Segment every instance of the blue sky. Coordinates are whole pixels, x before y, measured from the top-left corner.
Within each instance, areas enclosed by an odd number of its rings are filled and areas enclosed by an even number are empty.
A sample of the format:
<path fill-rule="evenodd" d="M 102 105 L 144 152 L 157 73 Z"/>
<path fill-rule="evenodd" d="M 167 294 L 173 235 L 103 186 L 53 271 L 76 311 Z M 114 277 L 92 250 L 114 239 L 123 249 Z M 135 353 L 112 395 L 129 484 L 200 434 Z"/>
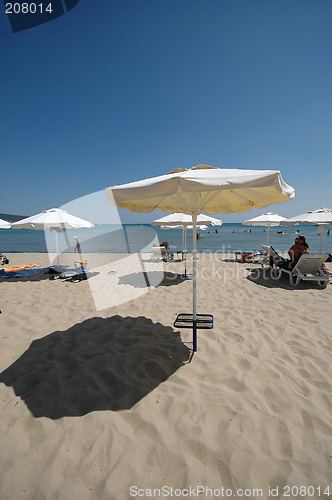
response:
<path fill-rule="evenodd" d="M 109 186 L 163 174 L 178 166 L 186 168 L 202 163 L 228 168 L 279 169 L 287 183 L 295 187 L 296 199 L 264 209 L 291 216 L 324 206 L 332 208 L 332 27 L 332 2 L 328 0 L 101 0 L 97 2 L 81 0 L 77 6 L 63 16 L 39 27 L 13 34 L 3 7 L 0 11 L 1 77 L 0 153 L 2 172 L 0 212 L 31 215 L 47 208 L 56 207 Z M 242 221 L 263 212 L 253 210 L 249 213 L 219 216 L 226 222 Z M 152 215 L 137 216 L 127 213 L 124 222 L 151 221 Z"/>

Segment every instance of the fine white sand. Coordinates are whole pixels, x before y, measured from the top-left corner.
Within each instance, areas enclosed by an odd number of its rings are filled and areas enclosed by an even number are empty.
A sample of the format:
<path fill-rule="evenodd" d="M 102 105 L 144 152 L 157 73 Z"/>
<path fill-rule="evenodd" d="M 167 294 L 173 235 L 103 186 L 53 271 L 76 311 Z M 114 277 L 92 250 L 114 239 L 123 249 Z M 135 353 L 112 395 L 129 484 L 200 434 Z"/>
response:
<path fill-rule="evenodd" d="M 329 484 L 332 495 L 332 394 L 331 281 L 324 290 L 309 281 L 292 288 L 284 276 L 279 282 L 264 274 L 259 264 L 227 262 L 224 255 L 198 255 L 197 312 L 213 314 L 215 323 L 213 330 L 201 330 L 198 334 L 198 351 L 191 359 L 192 331 L 173 328 L 177 313 L 192 311 L 192 281 L 177 278 L 175 273 L 184 271 L 184 262 L 157 263 L 136 256 L 85 254 L 91 274 L 87 281 L 71 282 L 44 275 L 14 280 L 1 279 L 0 324 L 0 394 L 1 410 L 0 441 L 0 499 L 59 500 L 126 500 L 130 498 L 159 498 L 158 491 L 182 498 L 193 494 L 197 485 L 212 489 L 196 494 L 201 498 L 219 498 L 223 488 L 239 499 L 236 489 L 262 489 L 248 498 L 269 498 L 269 488 L 278 488 L 278 498 L 283 498 L 285 485 L 316 489 L 302 490 L 301 498 L 325 498 L 322 493 Z M 10 254 L 10 265 L 32 264 L 49 265 L 48 254 Z M 60 258 L 72 267 L 76 256 L 69 255 Z M 193 267 L 189 256 L 188 271 Z"/>

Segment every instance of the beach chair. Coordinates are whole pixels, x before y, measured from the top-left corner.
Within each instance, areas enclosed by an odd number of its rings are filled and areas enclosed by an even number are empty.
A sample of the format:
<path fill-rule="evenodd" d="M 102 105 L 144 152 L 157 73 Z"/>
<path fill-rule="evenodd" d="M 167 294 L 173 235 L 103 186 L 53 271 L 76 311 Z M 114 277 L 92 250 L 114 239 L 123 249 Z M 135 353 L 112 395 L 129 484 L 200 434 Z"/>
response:
<path fill-rule="evenodd" d="M 79 261 L 74 261 L 74 268 L 70 269 L 69 268 L 61 271 L 59 275 L 59 278 L 64 279 L 71 279 L 86 280 L 87 278 L 87 271 L 88 273 L 87 265 L 87 261 L 83 260 Z"/>
<path fill-rule="evenodd" d="M 276 262 L 283 259 L 273 247 L 268 245 L 261 245 L 262 248 L 266 254 L 268 258 L 264 260 L 261 261 L 262 268 L 267 263 L 269 268 L 275 268 L 276 266 Z"/>
<path fill-rule="evenodd" d="M 267 268 L 271 270 L 271 273 L 274 279 L 279 279 L 281 276 L 281 269 L 278 265 L 278 263 L 285 260 L 272 246 L 266 245 L 261 245 L 262 248 L 266 254 L 265 258 L 261 260 L 260 264 L 261 264 L 262 268 Z"/>
<path fill-rule="evenodd" d="M 302 254 L 293 269 L 289 269 L 281 268 L 281 272 L 287 273 L 289 277 L 289 281 L 292 286 L 297 286 L 301 280 L 308 281 L 315 281 L 320 287 L 325 288 L 329 280 L 329 275 L 324 272 L 321 267 L 327 259 L 327 255 Z"/>
<path fill-rule="evenodd" d="M 153 246 L 152 249 L 153 259 L 156 260 L 161 260 L 161 259 L 166 262 L 172 260 L 173 260 L 173 254 L 169 253 L 165 247 L 163 246 L 157 247 Z"/>
<path fill-rule="evenodd" d="M 264 256 L 262 252 L 255 250 L 251 250 L 253 251 L 235 251 L 234 254 L 235 259 L 237 262 L 246 263 L 261 263 L 263 259 L 264 261 Z"/>

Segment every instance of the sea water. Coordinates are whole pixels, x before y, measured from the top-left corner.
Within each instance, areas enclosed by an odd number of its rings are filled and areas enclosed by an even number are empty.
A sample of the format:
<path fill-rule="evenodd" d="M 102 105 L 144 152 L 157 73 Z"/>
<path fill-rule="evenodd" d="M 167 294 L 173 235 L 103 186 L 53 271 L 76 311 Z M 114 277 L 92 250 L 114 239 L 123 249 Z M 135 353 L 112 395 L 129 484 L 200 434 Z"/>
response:
<path fill-rule="evenodd" d="M 81 240 L 81 252 L 86 253 L 99 252 L 114 253 L 137 252 L 150 252 L 153 244 L 157 245 L 164 241 L 168 242 L 172 252 L 184 250 L 184 235 L 182 229 L 175 228 L 166 230 L 146 224 L 126 224 L 122 225 L 96 225 L 93 229 L 65 230 L 58 234 L 58 246 L 60 252 L 74 251 L 75 242 L 74 235 Z M 197 240 L 197 252 L 227 252 L 261 250 L 261 244 L 267 244 L 268 228 L 244 226 L 240 223 L 225 223 L 219 227 L 210 226 L 205 231 L 198 229 L 202 237 Z M 56 252 L 56 240 L 54 231 L 44 231 L 25 229 L 8 230 L 0 230 L 0 253 L 21 252 Z M 320 238 L 317 234 L 317 226 L 301 224 L 297 226 L 269 228 L 269 243 L 279 252 L 286 252 L 293 243 L 298 231 L 305 236 L 309 246 L 309 253 L 319 253 Z M 327 235 L 328 228 L 324 228 L 322 253 L 332 252 L 332 236 Z M 187 250 L 191 253 L 193 246 L 192 229 L 187 229 Z"/>

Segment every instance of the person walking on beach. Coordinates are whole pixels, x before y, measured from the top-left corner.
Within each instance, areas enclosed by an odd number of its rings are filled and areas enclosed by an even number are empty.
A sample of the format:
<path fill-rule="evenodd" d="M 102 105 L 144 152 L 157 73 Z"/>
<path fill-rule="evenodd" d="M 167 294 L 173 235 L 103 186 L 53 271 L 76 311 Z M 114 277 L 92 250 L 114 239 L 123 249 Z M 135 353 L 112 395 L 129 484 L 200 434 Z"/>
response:
<path fill-rule="evenodd" d="M 76 241 L 75 249 L 74 251 L 78 253 L 81 253 L 80 246 L 80 241 L 76 235 L 74 238 Z"/>

